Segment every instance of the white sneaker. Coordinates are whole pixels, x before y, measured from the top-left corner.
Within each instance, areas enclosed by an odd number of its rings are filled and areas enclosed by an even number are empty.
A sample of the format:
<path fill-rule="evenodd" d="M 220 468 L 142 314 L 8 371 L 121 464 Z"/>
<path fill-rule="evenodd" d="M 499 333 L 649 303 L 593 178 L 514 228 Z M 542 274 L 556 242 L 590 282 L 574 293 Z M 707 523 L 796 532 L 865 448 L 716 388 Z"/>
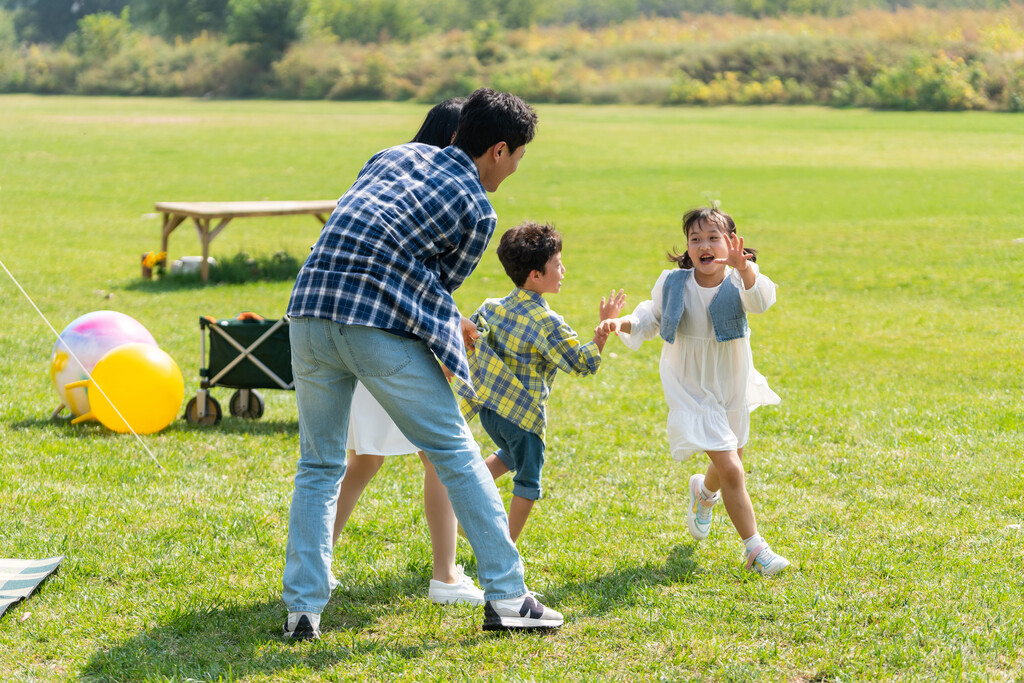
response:
<path fill-rule="evenodd" d="M 767 543 L 763 543 L 755 549 L 746 553 L 746 569 L 756 572 L 764 576 L 769 577 L 776 575 L 790 565 L 790 561 L 782 556 L 777 554 L 771 549 Z"/>
<path fill-rule="evenodd" d="M 689 502 L 687 513 L 687 525 L 692 537 L 698 540 L 705 540 L 709 534 L 713 516 L 713 507 L 721 498 L 717 493 L 713 499 L 705 499 L 701 493 L 701 489 L 705 478 L 703 474 L 693 474 L 690 479 L 688 488 Z"/>
<path fill-rule="evenodd" d="M 463 603 L 478 606 L 484 604 L 484 592 L 478 588 L 472 579 L 466 576 L 461 565 L 457 565 L 457 579 L 455 583 L 449 584 L 431 579 L 429 584 L 428 595 L 433 602 L 443 604 Z"/>
<path fill-rule="evenodd" d="M 297 612 L 289 612 L 283 629 L 285 637 L 295 641 L 312 640 L 319 640 L 321 633 L 319 629 L 320 615 L 310 612 L 299 611 Z"/>
<path fill-rule="evenodd" d="M 565 621 L 562 614 L 541 604 L 528 592 L 520 597 L 504 600 L 495 600 L 489 601 L 485 604 L 483 630 L 524 630 L 549 629 L 561 627 Z"/>

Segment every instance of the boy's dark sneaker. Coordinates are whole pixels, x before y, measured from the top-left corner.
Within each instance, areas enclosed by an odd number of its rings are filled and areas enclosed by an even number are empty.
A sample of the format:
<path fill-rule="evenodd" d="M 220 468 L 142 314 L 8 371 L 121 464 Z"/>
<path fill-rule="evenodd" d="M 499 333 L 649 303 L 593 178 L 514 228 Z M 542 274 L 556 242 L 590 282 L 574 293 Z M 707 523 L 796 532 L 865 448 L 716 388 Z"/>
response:
<path fill-rule="evenodd" d="M 309 612 L 290 612 L 284 625 L 284 636 L 294 641 L 319 640 L 321 633 L 319 629 L 320 615 Z"/>
<path fill-rule="evenodd" d="M 489 601 L 485 604 L 483 630 L 488 631 L 527 630 L 560 628 L 564 622 L 563 615 L 557 611 L 546 607 L 536 600 L 530 592 L 525 595 L 510 599 Z"/>

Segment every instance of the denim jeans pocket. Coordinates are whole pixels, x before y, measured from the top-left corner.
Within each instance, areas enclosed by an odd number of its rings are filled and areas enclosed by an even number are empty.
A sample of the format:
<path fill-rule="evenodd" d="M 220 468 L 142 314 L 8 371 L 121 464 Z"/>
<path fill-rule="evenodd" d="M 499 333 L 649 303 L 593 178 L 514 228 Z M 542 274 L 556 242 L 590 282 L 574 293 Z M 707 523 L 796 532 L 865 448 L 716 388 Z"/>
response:
<path fill-rule="evenodd" d="M 289 334 L 293 373 L 300 376 L 311 376 L 319 367 L 315 355 L 311 338 L 314 321 L 304 318 L 292 318 L 289 324 Z"/>
<path fill-rule="evenodd" d="M 348 349 L 358 375 L 374 377 L 387 377 L 395 374 L 411 363 L 411 357 L 408 346 L 416 341 L 407 339 L 379 330 L 349 327 L 342 338 Z"/>

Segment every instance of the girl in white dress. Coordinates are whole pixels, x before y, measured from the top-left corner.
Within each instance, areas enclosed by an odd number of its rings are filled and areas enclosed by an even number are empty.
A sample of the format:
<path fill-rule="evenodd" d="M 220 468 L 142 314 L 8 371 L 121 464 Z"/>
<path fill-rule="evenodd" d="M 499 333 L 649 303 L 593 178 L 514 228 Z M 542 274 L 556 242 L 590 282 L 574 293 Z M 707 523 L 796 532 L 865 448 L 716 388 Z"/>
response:
<path fill-rule="evenodd" d="M 433 576 L 429 584 L 428 595 L 432 601 L 440 603 L 464 603 L 484 605 L 483 592 L 464 572 L 461 565 L 455 564 L 457 536 L 457 521 L 444 487 L 426 456 L 407 439 L 372 395 L 359 382 L 353 395 L 349 424 L 347 470 L 340 486 L 333 537 L 335 545 L 362 492 L 381 467 L 386 456 L 417 452 L 424 466 L 424 496 L 425 514 L 431 539 L 433 562 Z M 454 137 L 463 98 L 451 98 L 432 107 L 412 142 L 446 147 Z"/>
<path fill-rule="evenodd" d="M 753 366 L 746 314 L 765 312 L 775 301 L 775 284 L 755 265 L 755 250 L 744 248 L 744 239 L 736 234 L 734 219 L 714 207 L 690 210 L 682 221 L 688 244 L 685 253 L 668 255 L 680 268 L 662 272 L 652 291 L 652 299 L 641 303 L 631 315 L 604 321 L 598 329 L 617 333 L 627 347 L 637 350 L 643 342 L 660 336 L 665 340 L 660 361 L 660 373 L 668 408 L 668 433 L 672 458 L 682 462 L 699 452 L 706 452 L 710 460 L 706 473 L 692 475 L 689 484 L 688 528 L 692 536 L 701 541 L 709 534 L 714 506 L 720 498 L 745 547 L 746 568 L 771 577 L 790 565 L 788 560 L 772 551 L 758 532 L 753 507 L 746 489 L 742 456 L 749 435 L 749 412 L 760 405 L 778 404 L 780 400 Z"/>
<path fill-rule="evenodd" d="M 348 464 L 339 493 L 333 539 L 335 545 L 362 492 L 381 467 L 386 456 L 417 452 L 424 466 L 424 508 L 431 540 L 433 563 L 433 576 L 429 583 L 428 596 L 432 601 L 440 603 L 463 603 L 482 605 L 484 594 L 456 563 L 457 522 L 445 489 L 428 458 L 407 439 L 372 395 L 359 382 L 353 395 L 348 436 Z"/>

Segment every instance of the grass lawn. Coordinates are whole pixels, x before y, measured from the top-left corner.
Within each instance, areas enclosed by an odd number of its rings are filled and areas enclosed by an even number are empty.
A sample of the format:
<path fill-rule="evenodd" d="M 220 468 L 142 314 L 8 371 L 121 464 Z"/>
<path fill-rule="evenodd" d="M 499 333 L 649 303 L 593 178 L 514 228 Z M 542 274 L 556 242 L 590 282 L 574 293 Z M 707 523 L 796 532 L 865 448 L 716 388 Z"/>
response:
<path fill-rule="evenodd" d="M 435 606 L 425 597 L 431 562 L 417 457 L 393 457 L 365 494 L 335 552 L 334 569 L 342 584 L 323 615 L 323 641 L 298 646 L 281 641 L 280 581 L 298 436 L 293 393 L 266 390 L 266 414 L 258 422 L 226 417 L 216 428 L 195 427 L 182 420 L 143 440 L 166 474 L 133 437 L 49 417 L 58 402 L 47 372 L 54 335 L 4 272 L 0 281 L 0 557 L 67 556 L 57 574 L 0 620 L 0 673 L 13 680 L 269 680 L 428 679 L 631 680 L 1019 680 L 1024 674 L 1024 513 L 1021 290 L 1024 285 L 1024 127 L 1020 115 L 888 113 L 797 108 L 680 109 L 548 106 L 520 168 L 493 197 L 501 231 L 527 218 L 552 221 L 564 235 L 565 284 L 549 302 L 586 336 L 596 322 L 599 297 L 624 286 L 631 307 L 648 297 L 670 247 L 683 245 L 680 216 L 710 195 L 734 216 L 763 271 L 779 284 L 778 305 L 752 321 L 754 361 L 784 402 L 755 412 L 746 457 L 749 489 L 763 534 L 794 566 L 772 581 L 742 572 L 741 545 L 720 507 L 710 539 L 696 544 L 685 531 L 686 482 L 704 458 L 681 465 L 668 458 L 656 342 L 633 354 L 613 338 L 597 377 L 559 380 L 551 403 L 545 490 L 520 541 L 529 585 L 568 618 L 556 634 L 497 636 L 482 632 L 480 608 Z M 58 331 L 89 310 L 114 309 L 139 319 L 183 369 L 187 400 L 198 389 L 200 316 L 232 317 L 245 309 L 280 318 L 290 294 L 289 281 L 207 286 L 140 278 L 140 254 L 160 246 L 154 201 L 335 198 L 374 151 L 410 138 L 428 107 L 395 103 L 251 102 L 2 96 L 0 105 L 0 257 Z M 213 243 L 214 257 L 285 252 L 302 258 L 320 228 L 309 216 L 234 221 Z M 492 250 L 456 297 L 464 312 L 511 287 Z M 192 227 L 182 226 L 170 239 L 171 258 L 199 252 Z M 459 561 L 476 571 L 469 545 L 460 540 Z M 230 389 L 212 390 L 225 407 Z M 498 482 L 507 502 L 512 483 Z"/>

